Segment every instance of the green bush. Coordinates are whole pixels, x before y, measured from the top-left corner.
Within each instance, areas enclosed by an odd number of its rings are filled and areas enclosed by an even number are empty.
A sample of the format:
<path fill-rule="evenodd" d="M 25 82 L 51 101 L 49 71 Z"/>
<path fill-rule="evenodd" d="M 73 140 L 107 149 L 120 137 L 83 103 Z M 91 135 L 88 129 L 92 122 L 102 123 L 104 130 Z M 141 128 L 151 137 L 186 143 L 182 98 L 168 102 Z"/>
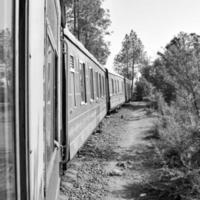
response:
<path fill-rule="evenodd" d="M 196 115 L 188 110 L 186 110 L 179 106 L 180 104 L 176 102 L 169 106 L 165 103 L 161 95 L 158 100 L 160 119 L 157 125 L 160 141 L 155 143 L 156 149 L 162 163 L 162 167 L 160 181 L 163 183 L 159 186 L 161 187 L 165 186 L 165 190 L 173 196 L 176 197 L 180 197 L 181 200 L 191 200 L 200 199 L 200 133 L 198 123 L 196 119 Z"/>
<path fill-rule="evenodd" d="M 151 88 L 150 83 L 147 82 L 146 79 L 142 78 L 140 78 L 140 80 L 136 82 L 135 87 L 134 93 L 134 97 L 136 101 L 142 101 L 144 97 L 145 97 L 149 96 L 151 92 Z"/>

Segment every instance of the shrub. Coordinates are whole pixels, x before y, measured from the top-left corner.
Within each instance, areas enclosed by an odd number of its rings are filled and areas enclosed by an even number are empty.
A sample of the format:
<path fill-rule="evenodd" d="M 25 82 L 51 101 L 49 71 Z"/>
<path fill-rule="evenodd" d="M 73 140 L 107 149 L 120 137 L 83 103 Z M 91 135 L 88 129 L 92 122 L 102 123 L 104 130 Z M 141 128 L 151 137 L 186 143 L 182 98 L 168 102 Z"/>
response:
<path fill-rule="evenodd" d="M 149 85 L 152 85 L 145 80 L 147 79 L 141 78 L 140 79 L 140 80 L 136 82 L 135 86 L 134 97 L 136 101 L 142 101 L 144 97 L 148 96 L 149 94 L 150 96 L 151 90 L 151 86 Z"/>
<path fill-rule="evenodd" d="M 159 185 L 161 187 L 165 186 L 165 190 L 169 193 L 174 197 L 179 197 L 179 199 L 192 200 L 196 199 L 200 199 L 200 133 L 198 123 L 195 114 L 187 110 L 185 110 L 179 106 L 180 104 L 174 102 L 171 106 L 168 106 L 163 100 L 162 96 L 159 96 L 158 100 L 160 119 L 157 125 L 159 134 L 160 141 L 156 143 L 157 154 L 158 154 L 161 160 L 162 164 L 162 172 L 160 177 L 163 184 Z"/>

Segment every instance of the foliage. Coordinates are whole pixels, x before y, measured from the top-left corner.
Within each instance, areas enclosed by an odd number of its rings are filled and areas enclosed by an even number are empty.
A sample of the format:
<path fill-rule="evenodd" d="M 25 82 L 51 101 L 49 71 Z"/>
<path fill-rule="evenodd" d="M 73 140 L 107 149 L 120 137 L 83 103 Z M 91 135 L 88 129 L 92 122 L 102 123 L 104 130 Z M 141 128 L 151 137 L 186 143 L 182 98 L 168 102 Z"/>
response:
<path fill-rule="evenodd" d="M 137 35 L 132 29 L 130 33 L 131 34 L 126 34 L 124 39 L 122 43 L 122 47 L 120 51 L 115 57 L 114 62 L 115 70 L 120 74 L 128 78 L 133 80 L 134 76 L 134 65 L 139 63 L 144 53 L 143 49 L 144 49 L 143 45 L 140 39 Z"/>
<path fill-rule="evenodd" d="M 170 195 L 179 199 L 191 200 L 200 198 L 200 147 L 199 142 L 200 136 L 199 132 L 198 123 L 196 120 L 196 115 L 191 112 L 184 110 L 180 103 L 177 101 L 170 105 L 166 104 L 164 100 L 161 95 L 158 95 L 159 115 L 159 122 L 156 127 L 159 134 L 160 141 L 155 144 L 157 155 L 159 155 L 162 166 L 161 172 L 160 179 L 161 184 L 157 185 L 157 190 L 161 189 L 166 192 L 170 193 Z"/>
<path fill-rule="evenodd" d="M 156 149 L 162 163 L 162 167 L 160 179 L 161 184 L 157 186 L 159 190 L 166 190 L 176 199 L 193 200 L 200 199 L 200 131 L 199 114 L 200 82 L 200 37 L 195 34 L 180 33 L 177 37 L 174 37 L 166 47 L 163 53 L 159 53 L 160 57 L 150 66 L 145 67 L 142 71 L 142 75 L 155 87 L 158 93 L 156 97 L 159 115 L 159 123 L 156 125 L 160 140 L 156 142 Z"/>
<path fill-rule="evenodd" d="M 159 53 L 163 62 L 166 72 L 167 78 L 173 85 L 176 89 L 176 95 L 178 96 L 188 109 L 193 111 L 199 117 L 199 109 L 200 87 L 200 81 L 199 83 L 200 77 L 200 39 L 199 35 L 193 34 L 180 33 L 177 37 L 173 38 L 170 43 L 166 46 L 164 54 Z"/>
<path fill-rule="evenodd" d="M 143 77 L 150 83 L 154 86 L 156 90 L 162 94 L 165 100 L 169 105 L 171 103 L 169 102 L 175 101 L 176 97 L 176 90 L 174 86 L 169 80 L 164 66 L 161 59 L 156 59 L 152 65 L 146 65 L 146 66 L 142 68 L 141 72 Z"/>
<path fill-rule="evenodd" d="M 144 97 L 146 97 L 150 94 L 151 90 L 151 86 L 150 85 L 144 78 L 140 78 L 140 80 L 135 83 L 135 87 L 134 96 L 136 101 L 142 101 Z"/>
<path fill-rule="evenodd" d="M 98 60 L 100 63 L 105 64 L 108 56 L 110 54 L 109 47 L 109 43 L 105 41 L 104 37 L 110 34 L 111 33 L 107 30 L 111 22 L 110 19 L 109 15 L 109 11 L 102 8 L 102 4 L 103 0 L 86 0 L 82 1 L 78 0 L 71 0 L 66 3 L 67 11 L 67 23 L 70 30 L 83 44 Z"/>

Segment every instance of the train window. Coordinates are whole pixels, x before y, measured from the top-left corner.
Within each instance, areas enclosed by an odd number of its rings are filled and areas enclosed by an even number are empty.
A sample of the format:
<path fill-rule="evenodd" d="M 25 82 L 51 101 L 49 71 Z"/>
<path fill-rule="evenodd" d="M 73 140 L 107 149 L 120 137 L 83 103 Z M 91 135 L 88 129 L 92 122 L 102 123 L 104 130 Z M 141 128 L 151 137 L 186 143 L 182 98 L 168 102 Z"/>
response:
<path fill-rule="evenodd" d="M 93 70 L 94 69 L 90 68 L 90 89 L 91 99 L 94 99 L 94 85 L 93 74 Z"/>
<path fill-rule="evenodd" d="M 117 82 L 118 94 L 119 92 L 119 79 Z"/>
<path fill-rule="evenodd" d="M 56 42 L 56 47 L 58 43 L 58 26 L 59 28 L 58 24 L 59 26 L 58 18 L 59 20 L 58 14 L 59 13 L 55 11 L 57 10 L 56 8 L 56 4 L 55 0 L 48 0 L 47 3 L 47 9 L 48 21 L 51 27 L 52 32 Z"/>
<path fill-rule="evenodd" d="M 103 78 L 104 88 L 104 96 L 106 96 L 106 86 L 105 81 L 105 77 Z"/>
<path fill-rule="evenodd" d="M 111 79 L 112 83 L 112 94 L 114 94 L 114 81 L 115 80 Z"/>
<path fill-rule="evenodd" d="M 117 85 L 118 81 L 116 79 L 116 95 L 118 92 L 118 83 Z"/>
<path fill-rule="evenodd" d="M 81 96 L 81 101 L 86 103 L 87 102 L 86 89 L 86 68 L 84 63 L 80 63 L 80 82 Z"/>
<path fill-rule="evenodd" d="M 69 59 L 70 64 L 69 62 L 70 68 L 70 69 L 74 69 L 75 68 L 74 61 L 74 57 L 70 55 L 70 61 Z"/>
<path fill-rule="evenodd" d="M 53 152 L 54 150 L 54 140 L 56 140 L 56 126 L 55 128 L 56 118 L 55 116 L 56 114 L 55 110 L 56 106 L 56 90 L 55 92 L 56 86 L 56 54 L 52 46 L 49 38 L 47 38 L 47 51 L 46 64 L 44 68 L 44 92 L 45 90 L 44 99 L 44 127 L 46 138 L 46 148 L 47 152 L 46 159 L 47 163 L 49 163 Z"/>
<path fill-rule="evenodd" d="M 102 83 L 102 98 L 104 96 L 104 92 L 103 81 L 103 76 L 101 77 Z"/>
<path fill-rule="evenodd" d="M 117 81 L 115 79 L 115 94 L 117 94 Z"/>
<path fill-rule="evenodd" d="M 105 96 L 105 90 L 104 77 L 102 75 L 102 84 L 103 92 L 103 96 Z"/>
<path fill-rule="evenodd" d="M 70 64 L 69 62 L 70 67 L 71 77 L 71 83 L 70 81 L 71 87 L 71 94 L 72 98 L 73 106 L 76 106 L 76 91 L 75 76 L 75 70 L 74 57 L 70 55 L 70 60 L 69 58 Z"/>
<path fill-rule="evenodd" d="M 114 83 L 115 87 L 114 85 L 115 91 L 115 95 L 117 91 L 116 83 L 116 80 L 114 80 Z"/>
<path fill-rule="evenodd" d="M 97 96 L 99 99 L 99 83 L 98 76 L 98 72 L 96 72 L 96 90 Z"/>
<path fill-rule="evenodd" d="M 117 95 L 119 91 L 118 83 L 118 80 L 116 80 L 117 90 Z"/>
<path fill-rule="evenodd" d="M 116 83 L 114 79 L 114 95 L 116 92 Z"/>
<path fill-rule="evenodd" d="M 119 89 L 118 80 L 116 81 L 117 87 L 117 93 L 119 93 Z"/>
<path fill-rule="evenodd" d="M 14 45 L 13 39 L 14 37 L 12 15 L 13 17 L 13 10 L 14 1 L 10 0 L 1 0 L 0 3 L 0 75 L 0 135 L 0 199 L 11 200 L 15 200 L 15 154 L 14 145 L 15 141 L 14 132 L 14 95 L 13 97 L 14 83 L 13 79 L 14 71 L 13 59 L 14 55 L 13 53 L 14 51 Z"/>
<path fill-rule="evenodd" d="M 99 87 L 100 91 L 100 97 L 102 97 L 102 85 L 101 74 L 99 74 L 99 83 L 100 89 Z"/>

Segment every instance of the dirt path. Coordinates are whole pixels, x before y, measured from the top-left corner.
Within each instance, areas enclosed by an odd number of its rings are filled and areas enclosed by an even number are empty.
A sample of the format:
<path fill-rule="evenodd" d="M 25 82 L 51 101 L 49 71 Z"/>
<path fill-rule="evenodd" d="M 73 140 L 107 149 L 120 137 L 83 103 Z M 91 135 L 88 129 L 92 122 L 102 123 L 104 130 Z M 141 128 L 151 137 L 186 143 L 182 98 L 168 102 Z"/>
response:
<path fill-rule="evenodd" d="M 156 119 L 153 115 L 147 115 L 145 103 L 133 103 L 125 105 L 116 113 L 111 114 L 110 116 L 103 120 L 101 129 L 96 131 L 81 150 L 78 156 L 72 160 L 66 173 L 62 178 L 60 199 L 79 200 L 91 200 L 124 200 L 130 199 L 135 200 L 152 199 L 154 198 L 147 198 L 147 193 L 145 192 L 145 188 L 148 184 L 156 168 L 152 164 L 154 159 L 153 148 L 151 141 L 151 131 Z"/>

